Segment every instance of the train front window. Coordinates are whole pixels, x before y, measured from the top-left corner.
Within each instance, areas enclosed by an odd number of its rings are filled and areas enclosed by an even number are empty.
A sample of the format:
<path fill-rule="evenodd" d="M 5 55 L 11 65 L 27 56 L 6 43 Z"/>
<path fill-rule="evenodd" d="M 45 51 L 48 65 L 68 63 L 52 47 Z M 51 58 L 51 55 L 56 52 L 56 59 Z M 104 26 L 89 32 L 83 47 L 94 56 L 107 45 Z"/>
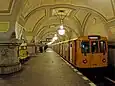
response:
<path fill-rule="evenodd" d="M 98 41 L 91 41 L 91 52 L 94 53 L 98 53 Z"/>
<path fill-rule="evenodd" d="M 24 46 L 22 46 L 18 49 L 25 50 L 28 48 Z"/>
<path fill-rule="evenodd" d="M 89 43 L 88 41 L 85 41 L 81 42 L 81 52 L 84 53 L 89 53 L 90 52 Z"/>
<path fill-rule="evenodd" d="M 100 53 L 104 53 L 106 50 L 106 45 L 105 41 L 101 41 L 99 42 L 100 48 Z"/>

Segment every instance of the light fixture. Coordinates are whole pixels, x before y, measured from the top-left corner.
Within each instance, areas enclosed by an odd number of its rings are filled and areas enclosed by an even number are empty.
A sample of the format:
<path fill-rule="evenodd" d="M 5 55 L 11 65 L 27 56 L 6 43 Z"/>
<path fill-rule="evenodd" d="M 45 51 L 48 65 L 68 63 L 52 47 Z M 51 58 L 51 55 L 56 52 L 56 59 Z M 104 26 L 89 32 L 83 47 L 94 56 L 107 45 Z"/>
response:
<path fill-rule="evenodd" d="M 62 24 L 60 27 L 60 29 L 63 29 L 64 28 Z"/>
<path fill-rule="evenodd" d="M 59 30 L 58 31 L 58 32 L 60 35 L 64 35 L 65 33 L 65 31 L 63 25 L 61 25 Z"/>
<path fill-rule="evenodd" d="M 54 41 L 58 39 L 57 34 L 55 34 L 53 38 Z"/>
<path fill-rule="evenodd" d="M 46 44 L 51 45 L 54 41 L 58 39 L 57 34 L 55 34 L 54 37 L 53 37 L 51 42 L 50 42 Z"/>
<path fill-rule="evenodd" d="M 46 44 L 49 45 L 50 45 L 54 42 L 50 42 L 48 43 Z"/>

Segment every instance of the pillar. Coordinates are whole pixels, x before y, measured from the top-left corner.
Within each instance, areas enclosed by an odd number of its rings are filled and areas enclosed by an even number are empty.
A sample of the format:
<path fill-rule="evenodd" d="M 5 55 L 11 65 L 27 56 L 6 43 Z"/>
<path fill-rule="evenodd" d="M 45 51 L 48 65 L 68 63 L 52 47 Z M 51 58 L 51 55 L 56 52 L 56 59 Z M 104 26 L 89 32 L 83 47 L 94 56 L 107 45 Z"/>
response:
<path fill-rule="evenodd" d="M 0 74 L 8 74 L 16 72 L 20 70 L 21 70 L 21 65 L 19 61 L 18 55 L 18 51 L 17 53 L 18 49 L 18 43 L 17 45 L 16 41 L 12 40 L 14 41 L 11 40 L 13 39 L 7 40 L 4 39 L 4 41 L 0 40 Z"/>

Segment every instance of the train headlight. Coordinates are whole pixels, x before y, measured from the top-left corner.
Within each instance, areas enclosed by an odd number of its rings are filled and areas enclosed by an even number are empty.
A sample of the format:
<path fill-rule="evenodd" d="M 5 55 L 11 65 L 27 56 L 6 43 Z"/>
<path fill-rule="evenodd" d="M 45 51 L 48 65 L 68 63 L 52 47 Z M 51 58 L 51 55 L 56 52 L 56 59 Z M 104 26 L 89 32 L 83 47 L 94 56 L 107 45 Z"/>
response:
<path fill-rule="evenodd" d="M 26 49 L 26 47 L 23 48 Z"/>
<path fill-rule="evenodd" d="M 101 61 L 105 63 L 106 61 L 106 59 L 104 59 Z"/>
<path fill-rule="evenodd" d="M 83 63 L 86 64 L 87 62 L 86 58 L 85 60 L 84 58 Z"/>

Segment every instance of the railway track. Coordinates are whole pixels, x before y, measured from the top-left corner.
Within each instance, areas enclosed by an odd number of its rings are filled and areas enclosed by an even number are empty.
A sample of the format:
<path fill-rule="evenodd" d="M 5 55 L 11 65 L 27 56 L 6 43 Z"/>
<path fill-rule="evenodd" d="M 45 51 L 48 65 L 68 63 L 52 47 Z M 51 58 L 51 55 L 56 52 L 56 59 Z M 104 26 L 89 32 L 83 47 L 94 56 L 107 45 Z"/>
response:
<path fill-rule="evenodd" d="M 91 71 L 86 71 L 80 70 L 78 71 L 83 72 L 81 73 L 94 83 L 97 85 L 95 86 L 115 86 L 115 81 L 108 77 L 103 73 L 103 74 L 98 72 L 96 73 L 95 71 L 95 73 Z M 113 76 L 115 75 L 110 75 Z"/>
<path fill-rule="evenodd" d="M 101 78 L 99 77 L 96 79 L 91 80 L 98 86 L 115 86 L 115 83 L 111 81 L 108 77 L 103 77 Z"/>

